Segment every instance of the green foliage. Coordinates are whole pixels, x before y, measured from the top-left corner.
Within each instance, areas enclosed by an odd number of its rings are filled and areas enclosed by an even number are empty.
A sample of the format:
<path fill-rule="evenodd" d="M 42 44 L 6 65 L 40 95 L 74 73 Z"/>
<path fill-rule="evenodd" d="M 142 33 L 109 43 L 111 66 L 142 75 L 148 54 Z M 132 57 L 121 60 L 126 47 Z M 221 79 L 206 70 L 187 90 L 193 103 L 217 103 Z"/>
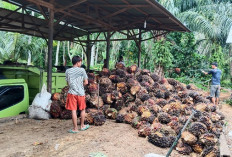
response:
<path fill-rule="evenodd" d="M 172 46 L 171 42 L 167 41 L 163 39 L 160 40 L 155 42 L 154 45 L 153 52 L 154 50 L 153 55 L 155 59 L 154 60 L 155 67 L 156 66 L 160 66 L 164 68 L 165 69 L 169 68 L 170 67 L 172 63 L 172 59 L 173 57 L 171 52 L 171 48 Z"/>

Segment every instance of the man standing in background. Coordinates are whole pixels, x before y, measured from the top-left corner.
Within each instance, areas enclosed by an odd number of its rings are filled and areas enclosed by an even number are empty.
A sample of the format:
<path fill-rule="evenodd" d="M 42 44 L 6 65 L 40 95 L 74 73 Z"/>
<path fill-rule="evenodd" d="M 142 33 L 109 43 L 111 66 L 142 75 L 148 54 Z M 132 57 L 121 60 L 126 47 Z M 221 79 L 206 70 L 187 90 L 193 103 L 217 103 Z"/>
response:
<path fill-rule="evenodd" d="M 211 64 L 212 68 L 209 72 L 201 71 L 206 75 L 210 74 L 212 75 L 212 79 L 210 91 L 210 96 L 212 99 L 213 104 L 217 106 L 218 106 L 219 102 L 220 89 L 220 85 L 221 73 L 222 73 L 220 69 L 217 68 L 217 66 L 218 66 L 216 62 L 215 62 Z"/>

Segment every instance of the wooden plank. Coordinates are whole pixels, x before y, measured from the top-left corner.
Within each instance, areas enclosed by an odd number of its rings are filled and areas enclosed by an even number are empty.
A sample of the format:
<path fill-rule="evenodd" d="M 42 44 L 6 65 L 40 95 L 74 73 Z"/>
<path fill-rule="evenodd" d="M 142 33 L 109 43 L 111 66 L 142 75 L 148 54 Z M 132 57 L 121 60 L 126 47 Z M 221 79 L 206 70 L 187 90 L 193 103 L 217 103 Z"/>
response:
<path fill-rule="evenodd" d="M 226 138 L 223 132 L 220 137 L 220 157 L 231 157 L 231 154 L 229 148 L 227 144 Z"/>

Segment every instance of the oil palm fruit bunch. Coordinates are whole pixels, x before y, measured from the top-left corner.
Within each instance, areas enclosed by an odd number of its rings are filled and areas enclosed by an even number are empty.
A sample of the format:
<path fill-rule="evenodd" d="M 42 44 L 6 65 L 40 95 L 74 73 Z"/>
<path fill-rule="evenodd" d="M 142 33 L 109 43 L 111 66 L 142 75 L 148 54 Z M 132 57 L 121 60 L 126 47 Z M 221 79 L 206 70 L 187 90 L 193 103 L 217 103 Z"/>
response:
<path fill-rule="evenodd" d="M 149 136 L 148 134 L 148 141 L 155 145 L 156 146 L 163 148 L 166 148 L 171 146 L 175 139 L 175 137 L 171 136 L 166 136 L 162 133 L 158 131 L 157 131 L 153 133 L 152 132 Z"/>
<path fill-rule="evenodd" d="M 60 102 L 58 101 L 54 101 L 51 103 L 50 112 L 51 116 L 54 118 L 59 118 L 62 111 L 60 104 Z"/>
<path fill-rule="evenodd" d="M 67 96 L 69 88 L 70 87 L 66 86 L 61 90 L 60 96 L 61 106 L 64 107 L 65 107 L 66 101 Z"/>

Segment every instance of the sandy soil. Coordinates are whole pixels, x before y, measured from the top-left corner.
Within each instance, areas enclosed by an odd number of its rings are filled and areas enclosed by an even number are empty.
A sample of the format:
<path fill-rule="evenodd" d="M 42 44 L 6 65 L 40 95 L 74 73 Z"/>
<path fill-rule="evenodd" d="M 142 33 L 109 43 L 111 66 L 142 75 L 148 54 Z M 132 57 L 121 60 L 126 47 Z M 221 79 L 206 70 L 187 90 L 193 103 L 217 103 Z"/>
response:
<path fill-rule="evenodd" d="M 109 157 L 142 157 L 146 154 L 153 153 L 164 155 L 167 153 L 168 149 L 163 149 L 156 147 L 148 142 L 146 138 L 138 137 L 137 130 L 133 129 L 130 125 L 118 123 L 109 120 L 102 126 L 91 126 L 90 129 L 74 134 L 67 133 L 67 130 L 71 128 L 71 120 L 63 120 L 53 119 L 44 121 L 38 120 L 28 119 L 21 115 L 16 118 L 0 119 L 0 157 L 17 157 L 30 156 L 35 157 L 42 156 L 47 157 L 52 156 L 61 157 L 88 157 L 92 153 L 97 153 L 99 152 L 108 156 Z M 227 123 L 228 123 L 227 132 L 232 129 L 232 107 L 224 103 L 221 111 L 225 114 Z M 183 156 L 174 151 L 171 157 L 176 157 Z M 229 92 L 221 95 L 225 99 L 229 96 Z M 227 138 L 230 145 L 232 145 L 232 140 Z M 232 153 L 232 148 L 230 148 L 230 149 Z"/>

